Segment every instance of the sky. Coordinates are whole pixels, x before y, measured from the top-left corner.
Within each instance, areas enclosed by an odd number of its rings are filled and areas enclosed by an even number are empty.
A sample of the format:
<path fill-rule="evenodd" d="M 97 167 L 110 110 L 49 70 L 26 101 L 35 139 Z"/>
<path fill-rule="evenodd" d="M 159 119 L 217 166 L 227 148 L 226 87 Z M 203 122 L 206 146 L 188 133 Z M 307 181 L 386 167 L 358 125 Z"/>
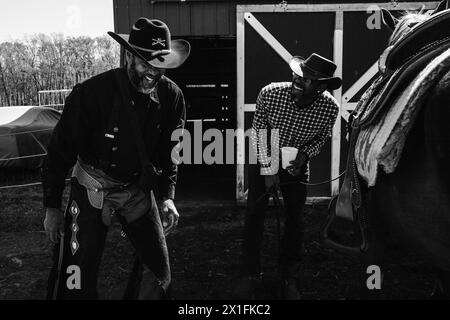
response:
<path fill-rule="evenodd" d="M 93 36 L 106 35 L 106 31 L 114 31 L 113 6 L 113 0 L 0 0 L 0 42 L 23 38 L 25 34 L 44 33 L 48 34 L 55 33 L 61 33 L 74 36 L 83 35 Z"/>

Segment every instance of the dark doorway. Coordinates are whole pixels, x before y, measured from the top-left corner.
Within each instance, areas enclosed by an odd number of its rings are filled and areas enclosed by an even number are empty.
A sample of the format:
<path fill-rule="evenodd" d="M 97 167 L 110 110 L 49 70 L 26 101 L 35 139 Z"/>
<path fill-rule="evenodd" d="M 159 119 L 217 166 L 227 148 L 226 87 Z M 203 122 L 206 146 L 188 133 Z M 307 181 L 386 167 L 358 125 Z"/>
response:
<path fill-rule="evenodd" d="M 191 150 L 191 164 L 184 163 L 179 166 L 179 170 L 176 200 L 199 200 L 222 201 L 235 199 L 236 165 L 232 164 L 226 164 L 225 129 L 236 129 L 236 41 L 234 37 L 190 38 L 183 37 L 191 43 L 191 55 L 182 67 L 174 70 L 168 70 L 167 75 L 179 85 L 185 96 L 187 111 L 187 120 L 185 128 L 190 133 L 192 145 Z M 224 138 L 223 157 L 223 164 L 206 164 L 199 154 L 200 145 L 194 146 L 194 138 L 197 143 L 205 131 L 212 128 L 219 129 Z M 202 152 L 211 142 L 205 141 L 200 144 Z"/>

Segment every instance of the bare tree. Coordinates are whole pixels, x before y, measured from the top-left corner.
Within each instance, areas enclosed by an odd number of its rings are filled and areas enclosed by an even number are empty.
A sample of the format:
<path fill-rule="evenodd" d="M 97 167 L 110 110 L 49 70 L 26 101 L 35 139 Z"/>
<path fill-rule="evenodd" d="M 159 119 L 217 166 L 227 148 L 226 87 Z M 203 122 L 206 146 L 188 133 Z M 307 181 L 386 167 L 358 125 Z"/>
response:
<path fill-rule="evenodd" d="M 5 96 L 7 105 L 14 104 L 10 97 L 17 97 L 16 101 L 31 103 L 37 103 L 37 95 L 40 90 L 46 90 L 70 88 L 76 84 L 94 75 L 118 66 L 120 58 L 120 48 L 117 43 L 107 36 L 92 38 L 83 36 L 79 37 L 66 37 L 61 34 L 37 34 L 17 41 L 0 43 L 0 96 Z"/>

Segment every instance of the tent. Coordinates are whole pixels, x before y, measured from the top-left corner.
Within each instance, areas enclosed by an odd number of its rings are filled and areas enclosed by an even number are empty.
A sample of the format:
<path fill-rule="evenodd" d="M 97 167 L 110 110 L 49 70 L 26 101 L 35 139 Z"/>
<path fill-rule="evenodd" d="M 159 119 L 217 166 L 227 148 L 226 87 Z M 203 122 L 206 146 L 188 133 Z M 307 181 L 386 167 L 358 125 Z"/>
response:
<path fill-rule="evenodd" d="M 33 169 L 41 167 L 53 129 L 61 116 L 59 112 L 49 107 L 27 106 L 17 106 L 13 107 L 0 107 L 0 169 L 7 168 L 22 168 Z"/>

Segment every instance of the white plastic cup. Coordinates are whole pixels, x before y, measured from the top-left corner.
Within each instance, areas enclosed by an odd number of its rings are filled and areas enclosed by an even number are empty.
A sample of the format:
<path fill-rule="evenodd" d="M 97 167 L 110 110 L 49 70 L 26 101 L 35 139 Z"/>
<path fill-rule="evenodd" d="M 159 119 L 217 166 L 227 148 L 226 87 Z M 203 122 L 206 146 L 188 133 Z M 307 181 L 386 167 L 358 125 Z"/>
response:
<path fill-rule="evenodd" d="M 292 164 L 289 163 L 291 162 L 289 161 L 295 160 L 296 157 L 298 152 L 298 149 L 294 147 L 283 147 L 281 148 L 282 162 L 282 168 L 285 169 Z"/>

